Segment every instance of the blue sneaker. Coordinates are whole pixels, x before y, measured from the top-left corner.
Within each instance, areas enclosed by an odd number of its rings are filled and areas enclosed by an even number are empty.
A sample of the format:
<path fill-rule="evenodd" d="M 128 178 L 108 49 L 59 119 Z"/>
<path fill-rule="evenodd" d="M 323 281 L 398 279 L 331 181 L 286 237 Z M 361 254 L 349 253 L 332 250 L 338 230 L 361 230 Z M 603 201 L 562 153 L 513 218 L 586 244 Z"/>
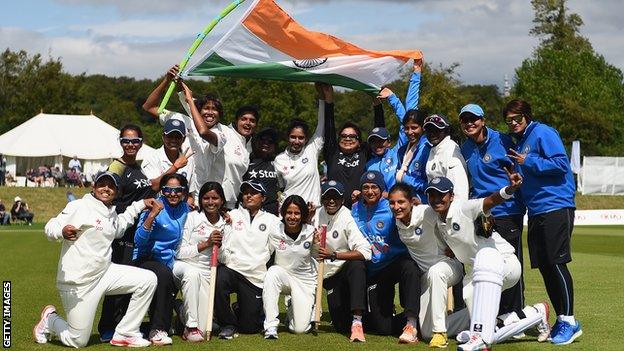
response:
<path fill-rule="evenodd" d="M 102 343 L 106 343 L 110 342 L 113 338 L 115 330 L 105 330 L 100 333 L 100 340 Z"/>
<path fill-rule="evenodd" d="M 569 323 L 564 321 L 560 321 L 557 329 L 553 330 L 552 337 L 552 343 L 556 345 L 566 345 L 571 343 L 577 338 L 582 335 L 581 324 L 577 319 L 575 327 Z"/>

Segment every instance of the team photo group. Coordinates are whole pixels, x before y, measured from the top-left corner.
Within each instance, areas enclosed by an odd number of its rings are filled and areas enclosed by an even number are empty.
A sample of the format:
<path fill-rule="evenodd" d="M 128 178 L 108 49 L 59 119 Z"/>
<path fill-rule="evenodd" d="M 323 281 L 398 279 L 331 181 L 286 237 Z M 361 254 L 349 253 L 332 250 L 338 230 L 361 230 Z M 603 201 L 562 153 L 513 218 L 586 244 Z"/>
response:
<path fill-rule="evenodd" d="M 47 239 L 62 243 L 56 279 L 64 314 L 52 305 L 45 306 L 32 333 L 37 344 L 54 340 L 71 347 L 85 347 L 89 341 L 95 320 L 100 340 L 116 346 L 139 347 L 173 344 L 172 333 L 179 334 L 185 342 L 206 342 L 212 337 L 231 340 L 244 333 L 273 341 L 282 333 L 316 333 L 323 312 L 323 322 L 352 342 L 365 342 L 367 334 L 397 336 L 400 344 L 424 343 L 432 348 L 447 348 L 451 337 L 457 340 L 458 350 L 490 350 L 495 344 L 530 333 L 540 342 L 568 345 L 582 334 L 580 322 L 575 318 L 573 280 L 567 265 L 571 260 L 570 242 L 574 224 L 575 184 L 567 154 L 558 132 L 532 115 L 530 101 L 513 99 L 500 111 L 486 111 L 505 122 L 507 131 L 489 128 L 483 109 L 475 103 L 457 107 L 457 115 L 447 116 L 419 109 L 422 60 L 415 59 L 404 103 L 388 88 L 381 89 L 373 100 L 374 129 L 365 131 L 351 121 L 336 127 L 332 85 L 315 82 L 318 99 L 316 127 L 294 117 L 286 130 L 256 127 L 271 111 L 259 111 L 254 105 L 240 106 L 232 117 L 224 115 L 224 103 L 215 92 L 191 92 L 174 65 L 142 105 L 162 126 L 162 146 L 139 163 L 136 156 L 144 141 L 140 125 L 123 125 L 118 139 L 124 154 L 94 178 L 92 192 L 70 203 L 44 226 Z M 523 269 L 539 268 L 547 301 L 524 301 Z M 175 82 L 183 112 L 158 109 L 160 101 L 171 82 Z M 399 123 L 398 131 L 386 128 L 383 104 L 391 106 Z M 525 214 L 528 218 L 527 239 L 530 262 L 524 265 L 522 238 Z M 461 130 L 453 132 L 451 120 L 458 121 Z"/>

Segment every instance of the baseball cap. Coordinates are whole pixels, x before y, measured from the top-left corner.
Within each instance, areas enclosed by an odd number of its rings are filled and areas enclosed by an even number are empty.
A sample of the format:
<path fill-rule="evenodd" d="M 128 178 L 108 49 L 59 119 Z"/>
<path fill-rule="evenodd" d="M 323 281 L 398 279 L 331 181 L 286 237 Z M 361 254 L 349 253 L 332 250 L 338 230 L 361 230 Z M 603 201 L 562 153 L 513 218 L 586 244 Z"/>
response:
<path fill-rule="evenodd" d="M 259 192 L 263 195 L 266 195 L 266 190 L 262 184 L 258 182 L 252 181 L 243 181 L 240 188 L 241 193 L 243 191 L 246 186 L 250 187 L 255 190 Z"/>
<path fill-rule="evenodd" d="M 22 199 L 18 196 L 17 195 L 14 199 L 14 202 L 22 201 Z"/>
<path fill-rule="evenodd" d="M 278 140 L 278 132 L 273 128 L 269 127 L 264 129 L 255 135 L 254 134 L 254 139 L 259 140 L 263 138 L 269 138 L 272 142 L 273 144 L 277 144 Z"/>
<path fill-rule="evenodd" d="M 377 137 L 381 139 L 385 140 L 389 139 L 389 133 L 386 128 L 382 127 L 375 127 L 370 133 L 367 139 L 368 140 L 369 140 L 373 137 Z"/>
<path fill-rule="evenodd" d="M 120 183 L 121 178 L 117 174 L 107 171 L 104 172 L 101 172 L 97 174 L 95 178 L 93 183 L 94 185 L 96 184 L 106 177 L 112 179 L 114 183 L 116 188 L 118 188 Z"/>
<path fill-rule="evenodd" d="M 453 184 L 448 178 L 444 177 L 434 177 L 429 183 L 425 191 L 425 192 L 429 192 L 431 190 L 435 190 L 441 193 L 453 192 Z"/>
<path fill-rule="evenodd" d="M 343 196 L 345 191 L 344 186 L 343 184 L 337 181 L 333 180 L 328 181 L 321 184 L 321 197 L 323 197 L 327 192 L 332 191 L 332 190 L 336 192 L 341 196 Z"/>
<path fill-rule="evenodd" d="M 181 134 L 182 136 L 186 136 L 186 127 L 183 121 L 181 121 L 177 119 L 170 119 L 165 122 L 164 127 L 164 134 L 167 135 L 173 132 L 177 132 Z"/>
<path fill-rule="evenodd" d="M 479 105 L 470 103 L 464 106 L 460 111 L 459 116 L 460 116 L 460 118 L 463 113 L 470 113 L 478 117 L 484 118 L 484 112 L 482 108 Z"/>
<path fill-rule="evenodd" d="M 430 124 L 434 126 L 439 129 L 444 129 L 450 126 L 450 124 L 447 117 L 443 115 L 439 114 L 435 114 L 429 116 L 425 118 L 423 126 L 423 128 Z"/>
<path fill-rule="evenodd" d="M 360 188 L 366 183 L 372 183 L 377 185 L 382 191 L 386 190 L 385 182 L 382 174 L 378 171 L 367 171 L 361 176 L 360 181 Z"/>

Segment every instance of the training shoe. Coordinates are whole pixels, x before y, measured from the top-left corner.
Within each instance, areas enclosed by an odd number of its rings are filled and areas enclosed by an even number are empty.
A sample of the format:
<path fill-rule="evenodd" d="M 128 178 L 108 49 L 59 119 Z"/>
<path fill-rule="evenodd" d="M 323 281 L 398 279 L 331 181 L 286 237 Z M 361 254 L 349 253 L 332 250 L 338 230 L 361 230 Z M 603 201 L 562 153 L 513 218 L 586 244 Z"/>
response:
<path fill-rule="evenodd" d="M 432 336 L 432 338 L 429 343 L 429 347 L 432 348 L 446 348 L 448 345 L 448 338 L 447 333 L 444 333 L 434 332 Z"/>
<path fill-rule="evenodd" d="M 552 343 L 556 345 L 566 345 L 571 343 L 577 338 L 582 335 L 582 331 L 580 322 L 576 319 L 576 324 L 572 325 L 564 320 L 559 322 L 560 325 L 558 329 L 556 334 L 552 334 Z"/>
<path fill-rule="evenodd" d="M 539 342 L 543 342 L 547 341 L 550 336 L 551 332 L 551 328 L 549 324 L 549 317 L 550 307 L 547 302 L 542 302 L 532 306 L 539 312 L 542 317 L 542 321 L 536 326 L 538 332 L 537 341 Z"/>
<path fill-rule="evenodd" d="M 467 330 L 465 330 L 460 332 L 459 332 L 455 338 L 458 344 L 461 344 L 466 343 L 470 340 L 471 332 Z"/>
<path fill-rule="evenodd" d="M 266 339 L 270 340 L 274 340 L 278 339 L 278 334 L 277 329 L 276 327 L 272 327 L 265 330 L 264 337 Z"/>
<path fill-rule="evenodd" d="M 152 344 L 156 346 L 171 345 L 172 345 L 172 338 L 168 336 L 167 332 L 166 332 L 162 330 L 151 330 L 149 334 L 149 338 Z"/>
<path fill-rule="evenodd" d="M 56 308 L 52 305 L 48 305 L 43 308 L 41 313 L 41 317 L 38 323 L 34 326 L 33 331 L 33 335 L 35 342 L 40 344 L 47 343 L 49 337 L 45 334 L 50 334 L 48 323 L 49 316 L 56 313 Z"/>
<path fill-rule="evenodd" d="M 100 341 L 103 343 L 109 343 L 112 339 L 114 335 L 115 331 L 113 330 L 105 330 L 100 333 Z"/>
<path fill-rule="evenodd" d="M 221 340 L 222 339 L 230 340 L 238 336 L 235 327 L 231 325 L 227 325 L 222 328 L 218 336 Z"/>
<path fill-rule="evenodd" d="M 487 344 L 484 342 L 479 334 L 472 334 L 468 342 L 458 345 L 457 350 L 460 351 L 488 351 L 490 350 Z"/>
<path fill-rule="evenodd" d="M 183 332 L 182 339 L 187 341 L 190 342 L 200 342 L 204 341 L 204 338 L 202 334 L 198 328 L 190 328 L 186 327 Z"/>
<path fill-rule="evenodd" d="M 138 336 L 129 337 L 120 335 L 115 333 L 110 340 L 110 344 L 114 346 L 127 347 L 147 347 L 151 345 L 150 341 Z"/>
<path fill-rule="evenodd" d="M 365 342 L 365 337 L 364 335 L 362 323 L 353 323 L 351 327 L 351 331 L 350 340 L 352 342 Z"/>
<path fill-rule="evenodd" d="M 406 324 L 404 328 L 402 333 L 399 338 L 399 343 L 414 343 L 418 342 L 417 331 L 415 327 L 414 327 L 410 324 Z"/>

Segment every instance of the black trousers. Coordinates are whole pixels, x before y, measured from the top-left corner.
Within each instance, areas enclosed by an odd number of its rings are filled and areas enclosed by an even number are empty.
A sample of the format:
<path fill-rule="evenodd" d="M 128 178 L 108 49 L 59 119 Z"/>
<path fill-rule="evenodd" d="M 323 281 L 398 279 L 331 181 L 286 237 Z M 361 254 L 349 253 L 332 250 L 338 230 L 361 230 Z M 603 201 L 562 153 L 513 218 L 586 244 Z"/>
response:
<path fill-rule="evenodd" d="M 381 335 L 399 335 L 408 318 L 418 318 L 420 305 L 420 280 L 423 273 L 413 259 L 406 255 L 398 258 L 374 276 L 370 277 L 367 282 L 368 310 L 364 318 L 364 328 L 369 332 Z M 399 292 L 400 304 L 405 309 L 403 313 L 395 315 L 394 305 L 395 287 L 399 283 Z"/>
<path fill-rule="evenodd" d="M 217 322 L 220 326 L 235 326 L 240 333 L 252 334 L 261 331 L 263 327 L 263 310 L 262 289 L 254 285 L 241 274 L 221 264 L 217 269 L 216 290 L 215 294 L 214 311 Z M 237 293 L 238 310 L 234 311 L 231 306 L 230 297 L 231 293 Z"/>
<path fill-rule="evenodd" d="M 156 274 L 157 278 L 157 285 L 155 293 L 151 303 L 149 312 L 150 322 L 150 330 L 160 330 L 169 332 L 171 325 L 174 301 L 177 290 L 174 283 L 174 277 L 171 269 L 162 263 L 148 258 L 139 258 L 133 264 L 138 267 L 149 270 Z"/>
<path fill-rule="evenodd" d="M 324 279 L 323 286 L 327 291 L 327 301 L 332 323 L 337 332 L 342 333 L 349 333 L 352 320 L 352 311 L 359 310 L 364 312 L 366 305 L 366 272 L 365 261 L 346 261 L 338 272 L 332 276 Z"/>
<path fill-rule="evenodd" d="M 495 217 L 495 229 L 508 243 L 514 247 L 516 256 L 523 268 L 522 230 L 523 232 L 523 215 L 512 215 L 510 216 L 503 216 Z M 518 314 L 521 319 L 525 317 L 522 311 L 525 303 L 524 294 L 524 286 L 523 275 L 522 273 L 519 280 L 516 285 L 502 292 L 499 310 L 499 314 L 514 312 Z"/>
<path fill-rule="evenodd" d="M 102 311 L 98 325 L 98 330 L 101 335 L 107 331 L 113 331 L 126 313 L 131 296 L 131 294 L 126 294 L 122 295 L 106 295 L 103 300 Z M 118 264 L 133 265 L 132 254 L 133 256 L 133 241 L 134 233 L 136 229 L 136 225 L 132 225 L 126 232 L 123 238 L 113 241 L 112 246 L 112 254 L 111 261 Z M 130 241 L 126 240 L 130 232 Z"/>

